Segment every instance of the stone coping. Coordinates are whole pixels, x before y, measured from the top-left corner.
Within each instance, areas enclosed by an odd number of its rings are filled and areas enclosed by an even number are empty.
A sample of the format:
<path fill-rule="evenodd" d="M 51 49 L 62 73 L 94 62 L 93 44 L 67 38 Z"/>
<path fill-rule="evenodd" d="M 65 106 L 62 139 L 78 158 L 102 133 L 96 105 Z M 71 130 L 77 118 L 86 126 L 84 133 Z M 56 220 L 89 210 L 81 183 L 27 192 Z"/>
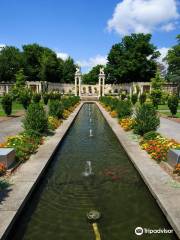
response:
<path fill-rule="evenodd" d="M 12 184 L 6 191 L 5 195 L 0 204 L 0 238 L 1 240 L 5 239 L 7 235 L 11 229 L 14 223 L 30 196 L 45 170 L 62 140 L 65 135 L 76 117 L 81 108 L 84 103 L 80 103 L 73 113 L 71 113 L 67 120 L 64 120 L 61 126 L 56 130 L 54 135 L 47 140 L 44 144 L 40 146 L 37 153 L 31 156 L 29 160 L 25 163 L 21 165 L 15 172 L 15 173 L 11 175 L 9 179 Z"/>
<path fill-rule="evenodd" d="M 152 160 L 148 154 L 143 150 L 140 147 L 138 142 L 133 141 L 129 139 L 127 134 L 121 127 L 118 122 L 117 118 L 112 118 L 108 112 L 98 103 L 96 103 L 104 117 L 122 145 L 130 159 L 141 176 L 149 189 L 152 195 L 153 195 L 162 211 L 179 238 L 180 240 L 180 184 L 179 188 L 175 187 L 173 183 L 178 183 L 173 180 L 156 162 Z"/>

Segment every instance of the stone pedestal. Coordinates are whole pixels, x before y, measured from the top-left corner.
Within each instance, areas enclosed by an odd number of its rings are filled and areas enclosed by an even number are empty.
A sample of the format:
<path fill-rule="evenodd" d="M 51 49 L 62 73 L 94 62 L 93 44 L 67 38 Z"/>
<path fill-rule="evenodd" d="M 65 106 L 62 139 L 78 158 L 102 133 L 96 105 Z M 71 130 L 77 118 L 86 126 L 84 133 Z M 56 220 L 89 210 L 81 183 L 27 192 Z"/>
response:
<path fill-rule="evenodd" d="M 99 92 L 98 97 L 104 96 L 105 94 L 105 88 L 104 90 L 105 86 L 105 74 L 100 72 L 99 77 Z"/>
<path fill-rule="evenodd" d="M 0 163 L 3 163 L 7 169 L 11 166 L 9 165 L 12 165 L 15 160 L 15 152 L 13 148 L 0 148 Z"/>
<path fill-rule="evenodd" d="M 170 165 L 174 168 L 176 165 L 176 164 L 180 164 L 180 150 L 172 149 L 170 149 L 167 156 L 167 163 Z"/>
<path fill-rule="evenodd" d="M 79 95 L 81 98 L 81 80 L 82 76 L 80 68 L 78 68 L 80 67 L 76 68 L 75 79 L 75 96 Z M 79 91 L 77 91 L 77 90 L 77 85 L 79 89 Z"/>

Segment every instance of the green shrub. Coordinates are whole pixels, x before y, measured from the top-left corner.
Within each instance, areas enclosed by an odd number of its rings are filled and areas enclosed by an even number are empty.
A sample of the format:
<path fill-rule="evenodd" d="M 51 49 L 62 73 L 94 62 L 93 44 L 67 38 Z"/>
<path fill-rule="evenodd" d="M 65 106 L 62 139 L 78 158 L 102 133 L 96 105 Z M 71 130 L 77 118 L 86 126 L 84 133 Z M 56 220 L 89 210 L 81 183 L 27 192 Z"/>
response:
<path fill-rule="evenodd" d="M 48 93 L 44 93 L 42 96 L 44 104 L 47 105 L 49 100 L 49 94 Z"/>
<path fill-rule="evenodd" d="M 52 116 L 58 118 L 58 119 L 63 118 L 64 107 L 61 101 L 57 100 L 53 100 L 51 99 L 49 103 L 49 116 Z"/>
<path fill-rule="evenodd" d="M 12 111 L 12 96 L 9 94 L 5 94 L 2 98 L 1 102 L 3 110 L 7 116 L 11 115 Z"/>
<path fill-rule="evenodd" d="M 39 93 L 35 93 L 34 95 L 33 93 L 33 98 L 32 98 L 34 103 L 39 103 L 41 99 L 41 95 Z"/>
<path fill-rule="evenodd" d="M 135 105 L 138 99 L 138 95 L 136 94 L 132 94 L 131 99 L 132 104 Z"/>
<path fill-rule="evenodd" d="M 155 131 L 151 131 L 146 133 L 145 133 L 143 137 L 145 141 L 146 140 L 154 140 L 157 136 L 161 135 Z"/>
<path fill-rule="evenodd" d="M 120 100 L 117 105 L 117 111 L 118 117 L 119 119 L 127 117 L 130 117 L 131 116 L 133 111 L 132 109 L 132 105 L 130 100 Z"/>
<path fill-rule="evenodd" d="M 25 118 L 23 122 L 24 128 L 26 131 L 30 131 L 34 132 L 38 134 L 40 134 L 44 132 L 48 129 L 48 121 L 45 110 L 44 110 L 43 106 L 38 103 L 33 103 L 31 104 L 30 104 L 27 110 L 27 112 Z"/>
<path fill-rule="evenodd" d="M 126 96 L 123 92 L 120 96 L 120 99 L 123 100 L 127 97 Z"/>
<path fill-rule="evenodd" d="M 172 116 L 176 115 L 178 107 L 178 105 L 179 101 L 177 96 L 175 95 L 171 95 L 173 96 L 169 96 L 168 101 L 168 105 L 169 109 L 171 112 Z"/>
<path fill-rule="evenodd" d="M 61 100 L 61 94 L 58 92 L 50 92 L 49 95 L 49 99 L 56 100 Z"/>
<path fill-rule="evenodd" d="M 22 105 L 23 105 L 24 109 L 26 109 L 26 111 L 31 102 L 31 94 L 27 91 L 29 90 L 24 90 L 20 93 L 19 100 Z"/>
<path fill-rule="evenodd" d="M 157 112 L 153 105 L 149 103 L 145 103 L 138 107 L 137 107 L 136 111 L 135 122 L 134 131 L 136 134 L 143 135 L 148 132 L 156 130 L 160 123 L 159 117 L 157 114 Z"/>
<path fill-rule="evenodd" d="M 146 93 L 142 93 L 139 98 L 139 101 L 141 105 L 145 103 L 146 101 Z"/>
<path fill-rule="evenodd" d="M 151 95 L 150 96 L 154 107 L 157 109 L 159 104 L 161 103 L 162 93 L 162 91 L 158 89 L 153 90 L 151 91 Z"/>

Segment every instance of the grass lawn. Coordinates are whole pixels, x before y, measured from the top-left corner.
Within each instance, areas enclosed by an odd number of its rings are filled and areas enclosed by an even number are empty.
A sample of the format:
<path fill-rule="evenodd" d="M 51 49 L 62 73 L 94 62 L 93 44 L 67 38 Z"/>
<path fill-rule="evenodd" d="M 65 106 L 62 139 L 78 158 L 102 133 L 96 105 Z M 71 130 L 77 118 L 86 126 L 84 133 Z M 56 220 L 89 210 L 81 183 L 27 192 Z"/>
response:
<path fill-rule="evenodd" d="M 24 110 L 23 106 L 19 103 L 15 102 L 14 101 L 12 108 L 12 115 L 17 114 L 15 113 L 21 110 Z M 0 103 L 0 116 L 6 116 L 2 108 L 2 106 Z"/>
<path fill-rule="evenodd" d="M 164 112 L 159 111 L 159 112 L 168 116 L 172 116 L 171 115 L 170 111 L 164 111 L 166 112 L 162 111 Z M 179 111 L 176 115 L 176 118 L 180 118 L 180 113 Z"/>
<path fill-rule="evenodd" d="M 158 110 L 169 110 L 167 103 L 166 105 L 160 105 L 158 106 Z M 178 110 L 180 110 L 180 105 L 179 103 Z"/>

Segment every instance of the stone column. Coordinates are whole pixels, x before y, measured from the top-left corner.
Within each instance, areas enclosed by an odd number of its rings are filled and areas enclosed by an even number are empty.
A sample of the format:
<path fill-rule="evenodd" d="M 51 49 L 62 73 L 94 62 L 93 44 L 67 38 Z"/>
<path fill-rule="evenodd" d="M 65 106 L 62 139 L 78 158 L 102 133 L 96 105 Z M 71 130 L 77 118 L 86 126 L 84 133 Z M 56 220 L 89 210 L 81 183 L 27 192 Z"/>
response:
<path fill-rule="evenodd" d="M 101 95 L 101 78 L 99 76 L 99 86 L 98 97 L 102 96 Z"/>
<path fill-rule="evenodd" d="M 105 83 L 105 79 L 104 68 L 100 68 L 99 79 L 99 96 L 97 97 L 104 96 L 105 90 L 104 92 Z M 102 87 L 102 93 L 101 90 L 101 85 Z"/>
<path fill-rule="evenodd" d="M 10 86 L 6 85 L 6 91 L 4 92 L 9 93 L 9 87 Z"/>
<path fill-rule="evenodd" d="M 82 76 L 81 71 L 79 67 L 76 68 L 75 79 L 75 94 L 77 97 L 77 85 L 79 85 L 79 95 L 81 98 L 81 78 Z"/>
<path fill-rule="evenodd" d="M 105 94 L 105 77 L 101 80 L 103 81 L 102 88 L 102 96 L 106 95 Z"/>
<path fill-rule="evenodd" d="M 81 74 L 79 77 L 79 95 L 81 98 Z"/>
<path fill-rule="evenodd" d="M 75 96 L 77 96 L 77 77 L 75 75 Z"/>

